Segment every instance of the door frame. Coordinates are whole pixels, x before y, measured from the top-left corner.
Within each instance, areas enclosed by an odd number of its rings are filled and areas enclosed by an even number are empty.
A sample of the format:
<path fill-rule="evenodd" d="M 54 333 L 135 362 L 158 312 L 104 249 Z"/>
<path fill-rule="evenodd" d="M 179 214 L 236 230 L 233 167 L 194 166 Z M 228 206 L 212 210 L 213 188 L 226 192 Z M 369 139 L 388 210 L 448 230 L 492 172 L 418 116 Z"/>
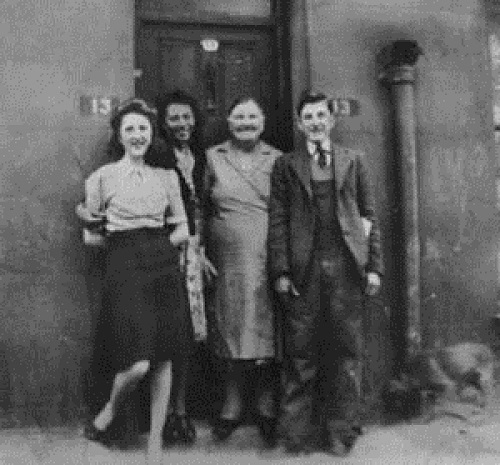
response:
<path fill-rule="evenodd" d="M 272 38 L 272 55 L 277 74 L 276 78 L 279 106 L 278 113 L 276 117 L 280 123 L 277 130 L 276 139 L 280 141 L 280 149 L 286 152 L 293 150 L 294 140 L 294 127 L 291 76 L 291 57 L 290 2 L 286 0 L 271 0 L 271 18 L 241 17 L 220 17 L 210 16 L 206 18 L 194 17 L 188 17 L 181 15 L 164 14 L 156 12 L 138 11 L 136 3 L 134 40 L 137 50 L 137 43 L 141 29 L 148 25 L 155 24 L 166 25 L 192 25 L 201 27 L 220 26 L 238 27 L 247 26 L 267 31 Z M 134 79 L 140 78 L 140 70 L 137 70 L 137 55 L 134 54 Z"/>

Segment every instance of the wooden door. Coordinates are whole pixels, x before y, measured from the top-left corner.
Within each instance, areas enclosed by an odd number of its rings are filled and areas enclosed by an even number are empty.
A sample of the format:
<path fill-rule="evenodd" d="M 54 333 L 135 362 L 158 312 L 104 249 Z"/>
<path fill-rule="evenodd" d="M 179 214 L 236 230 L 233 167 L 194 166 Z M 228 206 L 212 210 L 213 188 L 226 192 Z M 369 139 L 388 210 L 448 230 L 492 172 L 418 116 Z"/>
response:
<path fill-rule="evenodd" d="M 272 35 L 267 28 L 215 26 L 211 27 L 168 24 L 150 24 L 146 23 L 141 25 L 137 35 L 136 50 L 136 95 L 152 102 L 161 94 L 177 89 L 186 91 L 198 100 L 204 120 L 204 139 L 207 147 L 223 140 L 227 137 L 225 117 L 229 107 L 236 98 L 244 96 L 254 96 L 262 105 L 266 115 L 266 128 L 263 138 L 274 145 L 279 146 L 282 138 L 277 132 L 278 104 L 277 79 L 278 73 L 273 58 Z"/>
<path fill-rule="evenodd" d="M 283 121 L 283 114 L 289 110 L 289 104 L 280 105 L 279 68 L 273 45 L 273 35 L 270 27 L 215 25 L 217 26 L 178 25 L 174 23 L 139 21 L 136 37 L 136 75 L 135 95 L 153 103 L 159 95 L 177 89 L 183 90 L 197 99 L 203 117 L 204 143 L 207 148 L 228 138 L 226 119 L 227 110 L 237 97 L 252 96 L 260 102 L 266 115 L 266 127 L 262 138 L 280 149 L 287 149 L 287 141 L 292 140 L 292 133 Z M 190 368 L 190 381 L 188 401 L 190 412 L 198 417 L 210 417 L 216 414 L 220 397 L 219 366 L 202 344 L 198 347 Z"/>

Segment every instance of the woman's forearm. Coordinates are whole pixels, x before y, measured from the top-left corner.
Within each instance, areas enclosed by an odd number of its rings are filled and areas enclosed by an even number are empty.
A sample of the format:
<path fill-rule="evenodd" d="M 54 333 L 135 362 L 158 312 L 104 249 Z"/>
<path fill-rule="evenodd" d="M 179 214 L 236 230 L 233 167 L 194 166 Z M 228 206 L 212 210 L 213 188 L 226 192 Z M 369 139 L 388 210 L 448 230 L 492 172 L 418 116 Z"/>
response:
<path fill-rule="evenodd" d="M 187 222 L 183 222 L 176 225 L 171 233 L 169 237 L 170 240 L 173 245 L 178 246 L 187 241 L 189 237 L 189 231 Z"/>

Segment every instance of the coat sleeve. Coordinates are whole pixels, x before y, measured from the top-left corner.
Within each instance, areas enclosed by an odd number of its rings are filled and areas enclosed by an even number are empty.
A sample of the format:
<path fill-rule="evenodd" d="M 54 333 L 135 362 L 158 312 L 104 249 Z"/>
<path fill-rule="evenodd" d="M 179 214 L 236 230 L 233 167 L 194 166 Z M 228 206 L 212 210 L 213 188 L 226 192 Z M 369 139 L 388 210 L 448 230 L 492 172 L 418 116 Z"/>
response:
<path fill-rule="evenodd" d="M 285 170 L 286 166 L 285 161 L 285 156 L 283 155 L 276 159 L 271 174 L 271 183 L 269 207 L 268 248 L 268 255 L 270 279 L 272 283 L 282 275 L 289 275 L 291 271 L 289 260 L 289 236 L 290 232 L 289 227 L 289 203 L 287 194 Z"/>
<path fill-rule="evenodd" d="M 375 201 L 368 174 L 367 164 L 363 154 L 359 154 L 357 161 L 358 162 L 357 199 L 358 206 L 361 216 L 368 219 L 371 223 L 371 227 L 369 239 L 368 262 L 366 268 L 366 272 L 375 272 L 383 276 L 384 270 L 381 243 L 380 230 L 375 208 Z"/>

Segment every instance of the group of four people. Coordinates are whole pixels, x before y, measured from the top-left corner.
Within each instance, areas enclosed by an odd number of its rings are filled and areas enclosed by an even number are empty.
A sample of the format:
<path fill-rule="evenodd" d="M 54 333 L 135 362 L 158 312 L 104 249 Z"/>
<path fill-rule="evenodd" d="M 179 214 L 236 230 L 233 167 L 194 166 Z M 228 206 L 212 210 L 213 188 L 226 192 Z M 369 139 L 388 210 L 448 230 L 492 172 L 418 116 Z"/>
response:
<path fill-rule="evenodd" d="M 288 452 L 299 453 L 322 449 L 341 456 L 348 452 L 361 432 L 360 403 L 360 375 L 362 351 L 361 323 L 364 297 L 378 292 L 382 270 L 380 236 L 363 153 L 335 145 L 331 135 L 336 119 L 327 96 L 306 91 L 296 107 L 299 127 L 306 137 L 306 145 L 286 156 L 260 139 L 266 119 L 257 101 L 250 97 L 237 100 L 228 111 L 229 140 L 204 151 L 199 142 L 199 116 L 195 101 L 180 91 L 161 98 L 155 110 L 139 99 L 127 100 L 116 109 L 111 120 L 110 153 L 118 160 L 100 167 L 86 179 L 85 201 L 76 208 L 87 229 L 105 228 L 106 264 L 102 326 L 106 337 L 107 369 L 113 373 L 109 396 L 84 432 L 89 439 L 110 443 L 109 431 L 121 398 L 149 374 L 151 390 L 148 460 L 151 464 L 159 461 L 163 443 L 193 443 L 197 434 L 185 406 L 190 357 L 195 339 L 207 338 L 208 345 L 224 365 L 224 399 L 212 429 L 215 439 L 226 440 L 242 421 L 248 372 L 258 373 L 254 397 L 259 430 L 268 445 L 279 441 Z"/>

